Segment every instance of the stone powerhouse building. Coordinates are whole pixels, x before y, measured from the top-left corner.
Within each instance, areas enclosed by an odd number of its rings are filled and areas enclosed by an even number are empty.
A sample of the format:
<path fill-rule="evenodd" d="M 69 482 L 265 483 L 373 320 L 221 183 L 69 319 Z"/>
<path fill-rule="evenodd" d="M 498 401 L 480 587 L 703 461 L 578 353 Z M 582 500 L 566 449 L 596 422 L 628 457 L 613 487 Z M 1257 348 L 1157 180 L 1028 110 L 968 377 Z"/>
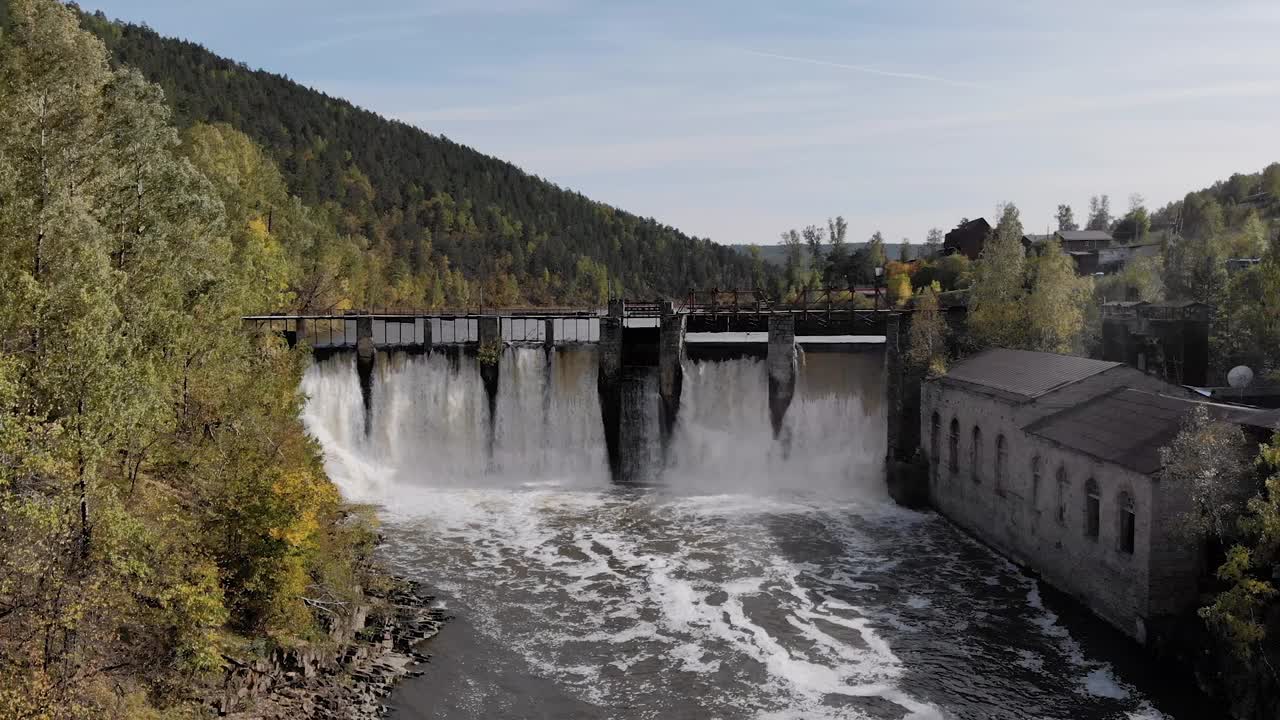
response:
<path fill-rule="evenodd" d="M 1199 550 L 1176 536 L 1176 518 L 1190 509 L 1190 498 L 1165 491 L 1161 484 L 1159 449 L 1173 440 L 1198 396 L 1120 363 L 1035 352 L 992 349 L 962 361 L 940 378 L 922 383 L 920 440 L 929 462 L 931 503 L 943 514 L 1013 560 L 1039 573 L 1046 582 L 1074 597 L 1138 642 L 1146 642 L 1151 619 L 1185 610 L 1197 601 L 1196 584 L 1202 568 Z M 1249 426 L 1274 422 L 1271 413 L 1211 404 L 1214 416 Z"/>

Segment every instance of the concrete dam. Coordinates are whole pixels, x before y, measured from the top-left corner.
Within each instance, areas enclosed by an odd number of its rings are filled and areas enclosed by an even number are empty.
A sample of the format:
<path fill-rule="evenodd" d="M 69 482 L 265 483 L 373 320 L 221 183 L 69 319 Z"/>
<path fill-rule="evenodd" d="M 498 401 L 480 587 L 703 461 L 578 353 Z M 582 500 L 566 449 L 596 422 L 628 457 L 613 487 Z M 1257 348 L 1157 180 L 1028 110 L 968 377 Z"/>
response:
<path fill-rule="evenodd" d="M 683 353 L 663 355 L 681 339 L 660 313 L 653 317 L 552 318 L 555 343 L 544 342 L 548 318 L 502 320 L 484 332 L 505 342 L 482 345 L 480 318 L 424 318 L 352 328 L 329 347 L 318 337 L 317 358 L 303 378 L 305 425 L 323 449 L 326 470 L 347 499 L 378 506 L 386 561 L 397 573 L 427 582 L 456 618 L 430 646 L 439 661 L 394 699 L 392 718 L 570 717 L 591 719 L 668 717 L 909 718 L 993 717 L 1161 718 L 1110 646 L 1079 641 L 1029 577 L 934 514 L 903 509 L 887 497 L 884 469 L 890 434 L 886 343 L 855 342 L 848 334 L 820 336 L 801 318 L 794 342 L 767 314 L 742 329 L 684 316 Z M 397 324 L 415 329 L 396 341 Z"/>
<path fill-rule="evenodd" d="M 327 394 L 345 406 L 341 414 L 351 438 L 389 458 L 422 451 L 417 467 L 436 466 L 452 477 L 480 477 L 517 471 L 536 476 L 586 473 L 625 482 L 657 481 L 671 465 L 714 465 L 718 473 L 732 478 L 732 463 L 784 465 L 792 453 L 805 455 L 808 463 L 826 458 L 830 483 L 850 473 L 854 464 L 878 479 L 884 456 L 883 340 L 881 336 L 802 336 L 797 344 L 792 317 L 766 319 L 767 332 L 687 333 L 687 317 L 647 318 L 598 317 L 568 331 L 556 320 L 561 343 L 546 343 L 544 333 L 529 341 L 510 341 L 513 322 L 493 316 L 478 318 L 458 333 L 461 342 L 434 344 L 429 348 L 389 343 L 320 345 L 309 393 Z M 841 461 L 818 445 L 839 434 Z M 754 455 L 729 448 L 748 438 Z"/>
<path fill-rule="evenodd" d="M 726 426 L 762 422 L 767 431 L 758 442 L 784 460 L 794 451 L 813 452 L 796 446 L 797 426 L 805 423 L 815 397 L 826 396 L 840 405 L 858 404 L 860 418 L 828 417 L 828 430 L 862 446 L 861 456 L 882 458 L 886 421 L 883 414 L 886 311 L 816 316 L 790 312 L 707 314 L 676 312 L 670 303 L 625 306 L 615 301 L 606 315 L 427 317 L 296 318 L 277 322 L 292 342 L 308 341 L 325 367 L 352 365 L 360 388 L 361 427 L 370 438 L 386 427 L 382 418 L 397 403 L 436 404 L 440 399 L 422 393 L 443 380 L 451 387 L 468 386 L 453 402 L 466 407 L 465 416 L 443 429 L 469 435 L 463 445 L 479 444 L 479 453 L 464 465 L 491 472 L 528 452 L 527 430 L 513 431 L 517 424 L 532 424 L 573 438 L 586 436 L 571 418 L 589 418 L 595 426 L 592 444 L 602 451 L 609 477 L 624 482 L 652 480 L 678 455 L 677 430 L 683 422 Z M 524 402 L 531 387 L 542 397 L 537 408 Z M 841 371 L 858 390 L 838 387 Z M 538 447 L 555 447 L 550 438 L 542 438 Z"/>

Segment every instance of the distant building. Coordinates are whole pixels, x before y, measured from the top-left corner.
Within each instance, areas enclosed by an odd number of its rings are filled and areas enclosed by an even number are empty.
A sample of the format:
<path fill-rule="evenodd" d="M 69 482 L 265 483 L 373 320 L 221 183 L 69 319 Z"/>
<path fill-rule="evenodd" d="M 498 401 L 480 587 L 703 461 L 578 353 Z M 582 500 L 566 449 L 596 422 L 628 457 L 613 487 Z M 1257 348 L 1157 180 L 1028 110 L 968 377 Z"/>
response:
<path fill-rule="evenodd" d="M 1143 372 L 1154 374 L 1174 384 L 1202 387 L 1208 384 L 1209 348 L 1209 334 L 1212 311 L 1211 306 L 1192 301 L 1156 303 L 1125 301 L 1104 303 L 1102 309 L 1102 355 L 1104 360 L 1125 363 Z"/>
<path fill-rule="evenodd" d="M 1162 488 L 1159 449 L 1173 439 L 1198 396 L 1122 364 L 1046 353 L 992 349 L 962 361 L 942 377 L 921 383 L 921 435 L 930 465 L 929 497 L 939 511 L 1008 557 L 1034 570 L 1049 584 L 1072 595 L 1104 619 L 1140 642 L 1147 642 L 1153 621 L 1195 607 L 1202 553 L 1175 536 L 1176 518 L 1191 507 L 1191 500 Z M 1219 419 L 1262 427 L 1275 426 L 1280 417 L 1248 409 L 1210 405 Z"/>
<path fill-rule="evenodd" d="M 1101 272 L 1101 268 L 1098 251 L 1066 251 L 1066 253 L 1072 260 L 1077 275 L 1084 276 L 1093 275 Z"/>
<path fill-rule="evenodd" d="M 1056 238 L 1064 252 L 1071 257 L 1078 275 L 1109 274 L 1119 271 L 1133 259 L 1158 254 L 1161 246 L 1156 242 L 1121 244 L 1107 231 L 1060 231 L 1050 234 L 1028 234 L 1023 236 L 1023 243 L 1029 254 L 1039 254 L 1045 243 Z"/>
<path fill-rule="evenodd" d="M 1253 266 L 1261 263 L 1261 258 L 1231 258 L 1226 260 L 1226 268 L 1229 273 L 1233 274 L 1249 268 Z"/>
<path fill-rule="evenodd" d="M 977 260 L 980 256 L 986 240 L 992 229 L 988 222 L 983 218 L 965 221 L 944 236 L 943 254 L 948 255 L 960 253 L 972 260 Z"/>
<path fill-rule="evenodd" d="M 1158 240 L 1138 243 L 1126 244 L 1119 244 L 1097 250 L 1098 264 L 1100 271 L 1108 274 L 1118 272 L 1131 262 L 1140 258 L 1158 256 L 1162 246 Z"/>
<path fill-rule="evenodd" d="M 1114 243 L 1114 239 L 1110 232 L 1095 230 L 1079 230 L 1077 231 L 1058 231 L 1054 233 L 1064 251 L 1073 252 L 1097 251 L 1110 246 Z"/>
<path fill-rule="evenodd" d="M 1114 242 L 1112 235 L 1106 231 L 1084 230 L 1082 231 L 1057 231 L 1051 236 L 1057 240 L 1066 254 L 1072 259 L 1078 275 L 1092 275 L 1104 271 L 1100 256 L 1100 251 L 1104 248 L 1109 248 Z"/>

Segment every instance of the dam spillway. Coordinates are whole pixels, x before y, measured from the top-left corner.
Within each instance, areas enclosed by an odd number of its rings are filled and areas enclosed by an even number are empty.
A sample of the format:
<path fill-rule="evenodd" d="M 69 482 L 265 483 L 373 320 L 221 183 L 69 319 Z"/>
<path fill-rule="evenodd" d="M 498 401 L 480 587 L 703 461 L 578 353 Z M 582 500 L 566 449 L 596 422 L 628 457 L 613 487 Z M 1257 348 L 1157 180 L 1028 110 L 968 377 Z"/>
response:
<path fill-rule="evenodd" d="M 356 354 L 347 351 L 316 360 L 304 377 L 305 423 L 323 447 L 326 469 L 347 498 L 378 505 L 387 542 L 382 552 L 395 571 L 430 584 L 457 618 L 431 646 L 437 660 L 421 688 L 411 684 L 394 698 L 392 718 L 576 717 L 868 718 L 1035 717 L 1153 720 L 1168 717 L 1152 705 L 1142 673 L 1090 626 L 1078 636 L 1031 579 L 933 514 L 900 509 L 886 499 L 882 473 L 885 445 L 882 357 L 879 352 L 798 354 L 795 394 L 783 421 L 789 452 L 772 427 L 764 356 L 684 362 L 682 404 L 664 454 L 661 440 L 657 368 L 640 366 L 623 373 L 625 457 L 643 482 L 616 483 L 609 472 L 597 386 L 598 348 L 505 348 L 492 419 L 476 356 L 463 352 L 377 353 L 367 431 Z M 493 420 L 492 447 L 484 437 Z"/>
<path fill-rule="evenodd" d="M 360 449 L 360 455 L 381 466 L 411 468 L 441 482 L 475 482 L 506 474 L 556 481 L 610 478 L 609 455 L 598 380 L 599 350 L 593 347 L 553 349 L 510 347 L 503 350 L 492 415 L 479 360 L 460 351 L 423 354 L 378 353 L 367 390 L 362 388 L 356 353 L 340 353 L 319 361 L 308 373 L 302 390 L 312 398 L 308 413 L 323 405 L 327 417 L 309 422 L 324 443 Z M 790 453 L 804 455 L 806 483 L 838 484 L 840 478 L 863 475 L 878 478 L 883 466 L 884 431 L 883 404 L 879 392 L 880 353 L 814 353 L 807 355 L 797 382 L 796 397 L 785 419 L 788 437 L 797 438 L 786 447 L 776 441 L 769 410 L 766 361 L 744 356 L 732 360 L 682 363 L 682 402 L 664 446 L 658 367 L 626 366 L 618 370 L 621 480 L 653 482 L 663 477 L 695 478 L 698 484 L 733 491 L 732 478 L 754 477 L 763 468 L 779 479 L 803 474 L 786 472 Z M 343 475 L 370 476 L 370 485 L 389 481 L 386 473 L 352 467 Z"/>

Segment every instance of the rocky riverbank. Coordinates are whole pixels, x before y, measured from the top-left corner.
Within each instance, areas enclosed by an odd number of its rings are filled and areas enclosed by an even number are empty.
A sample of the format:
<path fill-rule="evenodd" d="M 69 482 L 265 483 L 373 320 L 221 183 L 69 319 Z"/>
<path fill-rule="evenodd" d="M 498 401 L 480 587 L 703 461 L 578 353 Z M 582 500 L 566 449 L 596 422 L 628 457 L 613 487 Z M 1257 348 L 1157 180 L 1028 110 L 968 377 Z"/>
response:
<path fill-rule="evenodd" d="M 383 596 L 367 593 L 367 601 L 336 617 L 331 633 L 332 642 L 321 648 L 308 645 L 274 650 L 267 658 L 248 661 L 227 657 L 232 666 L 221 689 L 209 702 L 220 716 L 240 720 L 293 720 L 301 717 L 322 720 L 378 720 L 385 710 L 383 701 L 400 679 L 423 674 L 417 667 L 431 658 L 419 650 L 420 644 L 436 635 L 448 617 L 416 581 L 395 580 Z"/>

